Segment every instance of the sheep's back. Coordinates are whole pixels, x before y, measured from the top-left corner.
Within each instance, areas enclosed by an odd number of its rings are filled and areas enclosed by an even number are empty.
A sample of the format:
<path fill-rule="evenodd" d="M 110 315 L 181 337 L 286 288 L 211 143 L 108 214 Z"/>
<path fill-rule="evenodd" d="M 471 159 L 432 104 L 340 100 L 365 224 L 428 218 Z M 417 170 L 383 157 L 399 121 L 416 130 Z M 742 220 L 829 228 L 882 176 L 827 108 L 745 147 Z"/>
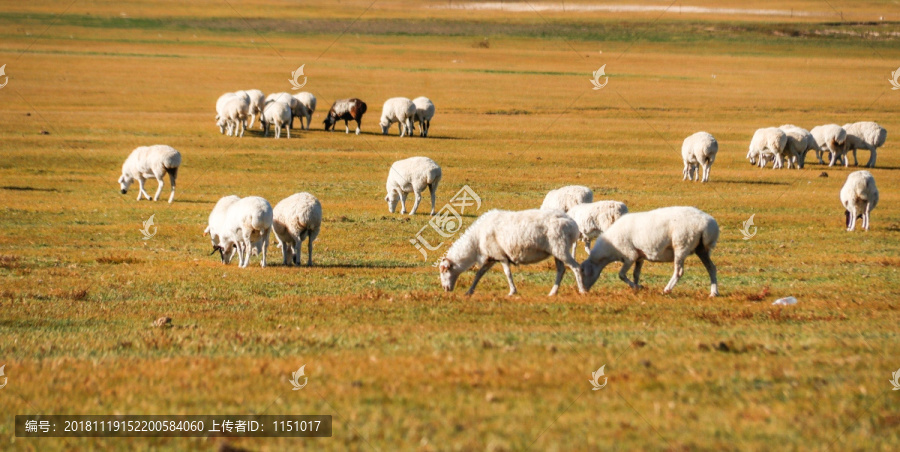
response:
<path fill-rule="evenodd" d="M 307 230 L 315 230 L 319 229 L 322 219 L 322 210 L 320 202 L 311 194 L 304 192 L 292 195 L 279 202 L 275 207 L 273 212 L 274 216 L 274 223 L 277 231 L 282 228 L 288 231 L 293 235 L 299 235 L 300 232 Z"/>

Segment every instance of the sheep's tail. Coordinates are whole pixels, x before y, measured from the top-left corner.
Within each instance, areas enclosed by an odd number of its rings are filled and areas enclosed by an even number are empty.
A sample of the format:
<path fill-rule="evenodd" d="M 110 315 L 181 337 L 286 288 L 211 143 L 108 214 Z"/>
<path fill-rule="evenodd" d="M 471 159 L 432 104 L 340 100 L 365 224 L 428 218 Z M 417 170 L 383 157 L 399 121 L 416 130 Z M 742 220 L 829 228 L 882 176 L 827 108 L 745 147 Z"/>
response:
<path fill-rule="evenodd" d="M 716 221 L 712 219 L 703 230 L 701 238 L 701 244 L 707 251 L 711 251 L 716 245 L 719 238 L 719 234 L 720 232 L 719 227 Z"/>
<path fill-rule="evenodd" d="M 177 178 L 178 168 L 179 167 L 174 167 L 170 168 L 166 168 L 167 173 L 170 177 L 173 180 Z"/>

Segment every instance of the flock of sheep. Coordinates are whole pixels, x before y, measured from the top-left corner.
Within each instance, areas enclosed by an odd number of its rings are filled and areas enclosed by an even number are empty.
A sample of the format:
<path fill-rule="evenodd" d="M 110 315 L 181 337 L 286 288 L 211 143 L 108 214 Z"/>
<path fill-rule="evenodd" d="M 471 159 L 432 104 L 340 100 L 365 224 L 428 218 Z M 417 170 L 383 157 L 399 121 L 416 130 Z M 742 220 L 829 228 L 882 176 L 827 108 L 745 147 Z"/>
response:
<path fill-rule="evenodd" d="M 568 186 L 548 192 L 539 209 L 520 211 L 492 210 L 480 216 L 449 249 L 439 264 L 441 284 L 446 291 L 453 290 L 460 274 L 474 267 L 478 268 L 468 294 L 472 293 L 483 275 L 496 263 L 501 263 L 512 295 L 516 293 L 510 267 L 555 258 L 557 276 L 549 295 L 556 295 L 567 267 L 574 273 L 579 293 L 590 289 L 606 266 L 614 262 L 624 263 L 618 277 L 632 288 L 638 288 L 643 261 L 674 263 L 674 273 L 663 292 L 670 292 L 683 274 L 685 258 L 695 253 L 707 269 L 711 282 L 710 297 L 718 296 L 716 268 L 709 256 L 719 237 L 719 226 L 713 217 L 693 207 L 668 207 L 640 213 L 629 213 L 626 204 L 616 201 L 594 201 L 590 187 Z M 303 192 L 284 198 L 273 208 L 265 198 L 228 196 L 221 198 L 212 209 L 204 235 L 209 235 L 214 250 L 227 265 L 237 253 L 240 267 L 247 267 L 253 254 L 259 255 L 265 268 L 270 234 L 273 229 L 286 266 L 301 263 L 301 242 L 307 241 L 307 265 L 311 267 L 313 244 L 321 229 L 323 207 L 313 195 Z M 820 163 L 824 152 L 830 153 L 830 166 L 839 158 L 848 165 L 847 153 L 861 148 L 872 151 L 867 166 L 874 168 L 877 148 L 884 144 L 887 132 L 872 121 L 839 126 L 835 124 L 815 127 L 810 131 L 791 125 L 756 130 L 746 158 L 763 168 L 770 159 L 776 168 L 795 166 L 802 169 L 807 151 L 815 150 Z M 258 118 L 264 131 L 275 125 L 278 138 L 282 127 L 289 133 L 294 116 L 301 118 L 301 127 L 309 128 L 317 99 L 311 94 L 274 93 L 266 97 L 258 89 L 225 94 L 217 100 L 217 123 L 222 133 L 239 137 Z M 431 194 L 431 215 L 435 214 L 437 188 L 443 173 L 436 161 L 426 157 L 413 157 L 395 162 L 388 171 L 385 200 L 392 214 L 399 203 L 405 215 L 408 194 L 416 196 L 409 215 L 416 213 L 426 188 Z M 163 179 L 168 173 L 172 187 L 169 202 L 173 201 L 181 154 L 171 146 L 159 145 L 135 148 L 124 163 L 119 183 L 124 194 L 135 180 L 139 185 L 138 199 L 152 199 L 144 189 L 145 180 L 153 177 L 159 184 L 153 200 L 157 200 L 163 188 Z M 877 205 L 879 194 L 871 172 L 857 171 L 850 174 L 839 195 L 845 210 L 847 230 L 854 231 L 857 219 L 862 219 L 862 229 L 869 230 L 871 210 Z M 385 135 L 393 122 L 399 125 L 400 136 L 412 136 L 415 122 L 426 137 L 435 106 L 425 97 L 415 99 L 393 98 L 384 103 L 380 124 Z M 683 140 L 683 179 L 709 182 L 709 172 L 718 151 L 718 143 L 710 133 L 698 132 Z M 358 135 L 367 104 L 356 98 L 336 101 L 324 121 L 326 130 L 333 130 L 337 120 L 344 120 L 347 134 L 350 120 L 356 121 Z M 588 256 L 580 265 L 575 259 L 577 241 L 582 241 Z M 633 280 L 626 275 L 633 265 Z"/>

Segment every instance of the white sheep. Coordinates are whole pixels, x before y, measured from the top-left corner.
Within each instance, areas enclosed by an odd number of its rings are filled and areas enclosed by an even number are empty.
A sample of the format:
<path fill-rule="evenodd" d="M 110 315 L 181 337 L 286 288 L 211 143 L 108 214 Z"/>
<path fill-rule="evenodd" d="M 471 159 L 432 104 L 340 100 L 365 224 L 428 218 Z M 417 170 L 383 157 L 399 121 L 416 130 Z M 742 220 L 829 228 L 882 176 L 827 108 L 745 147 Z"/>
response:
<path fill-rule="evenodd" d="M 683 173 L 683 180 L 694 180 L 694 174 L 697 172 L 698 166 L 702 168 L 702 174 L 697 174 L 696 180 L 704 182 L 708 182 L 710 169 L 715 160 L 718 149 L 718 144 L 716 139 L 710 134 L 706 132 L 698 132 L 684 139 L 682 147 L 682 155 L 684 164 Z"/>
<path fill-rule="evenodd" d="M 265 132 L 264 136 L 267 137 L 271 126 L 275 127 L 274 135 L 276 139 L 280 138 L 282 128 L 286 129 L 287 137 L 290 140 L 290 124 L 292 116 L 291 108 L 289 104 L 278 101 L 268 101 L 265 108 L 262 116 L 263 128 Z"/>
<path fill-rule="evenodd" d="M 593 202 L 593 193 L 591 189 L 584 186 L 572 185 L 549 191 L 545 197 L 540 208 L 542 210 L 558 209 L 566 212 L 576 205 L 580 204 Z"/>
<path fill-rule="evenodd" d="M 786 124 L 779 127 L 785 134 L 787 138 L 785 153 L 789 156 L 788 161 L 788 168 L 791 168 L 792 161 L 798 168 L 803 168 L 805 164 L 805 159 L 808 151 L 817 149 L 817 145 L 814 138 L 807 130 L 791 124 Z"/>
<path fill-rule="evenodd" d="M 576 205 L 569 209 L 567 213 L 578 224 L 579 234 L 578 240 L 584 242 L 585 250 L 589 255 L 591 249 L 591 242 L 603 232 L 609 229 L 616 220 L 628 213 L 627 207 L 624 203 L 616 201 L 599 201 L 597 202 Z M 572 255 L 575 256 L 575 245 L 573 242 Z"/>
<path fill-rule="evenodd" d="M 399 137 L 412 136 L 413 125 L 413 121 L 416 115 L 416 106 L 409 98 L 397 97 L 389 99 L 384 103 L 380 122 L 383 134 L 387 136 L 389 127 L 396 121 L 399 127 Z"/>
<path fill-rule="evenodd" d="M 390 213 L 394 213 L 398 200 L 401 206 L 401 215 L 406 213 L 405 203 L 408 195 L 411 191 L 415 196 L 415 201 L 409 214 L 414 215 L 422 198 L 421 193 L 428 187 L 431 197 L 431 215 L 435 215 L 436 191 L 442 176 L 442 171 L 439 165 L 431 159 L 426 157 L 413 157 L 394 162 L 390 168 L 386 183 L 387 194 L 385 200 L 388 204 Z"/>
<path fill-rule="evenodd" d="M 240 200 L 239 196 L 231 195 L 222 198 L 217 202 L 208 219 L 208 225 L 204 231 L 203 236 L 209 235 L 213 248 L 212 254 L 219 252 L 223 263 L 225 263 L 226 259 L 220 247 L 220 232 L 224 226 L 227 215 L 227 210 L 231 205 Z M 235 250 L 232 250 L 231 256 L 227 257 L 229 262 L 233 256 Z"/>
<path fill-rule="evenodd" d="M 820 164 L 824 164 L 822 157 L 823 152 L 830 152 L 830 160 L 829 167 L 833 166 L 838 157 L 844 162 L 844 166 L 848 166 L 848 160 L 845 154 L 846 131 L 840 126 L 836 124 L 826 124 L 828 125 L 817 126 L 810 130 L 810 132 L 816 143 L 816 155 Z"/>
<path fill-rule="evenodd" d="M 474 266 L 478 266 L 472 285 L 466 293 L 471 296 L 480 279 L 495 263 L 500 262 L 506 275 L 510 290 L 509 295 L 514 295 L 517 291 L 511 275 L 510 264 L 516 265 L 537 263 L 551 256 L 555 259 L 557 273 L 555 284 L 548 295 L 552 296 L 557 293 L 567 266 L 574 272 L 579 293 L 585 292 L 580 269 L 577 262 L 569 252 L 579 234 L 577 224 L 563 212 L 556 210 L 528 210 L 519 212 L 492 210 L 478 218 L 450 248 L 440 264 L 440 280 L 445 291 L 453 291 L 460 274 Z"/>
<path fill-rule="evenodd" d="M 756 164 L 757 158 L 760 167 L 764 167 L 768 155 L 774 156 L 774 163 L 773 168 L 782 168 L 783 164 L 783 155 L 787 142 L 787 137 L 781 129 L 773 127 L 767 128 L 759 128 L 754 134 L 750 144 L 747 157 L 751 164 Z"/>
<path fill-rule="evenodd" d="M 316 98 L 312 93 L 306 92 L 301 92 L 292 96 L 304 107 L 300 111 L 304 114 L 297 115 L 300 119 L 301 130 L 304 128 L 303 119 L 306 118 L 306 124 L 305 129 L 309 131 L 312 116 L 316 109 Z"/>
<path fill-rule="evenodd" d="M 878 205 L 879 193 L 873 175 L 867 171 L 857 171 L 850 174 L 840 192 L 840 198 L 845 210 L 847 231 L 854 231 L 857 218 L 862 218 L 863 222 L 863 229 L 868 231 L 870 226 L 870 212 Z"/>
<path fill-rule="evenodd" d="M 275 234 L 282 252 L 284 266 L 288 266 L 292 263 L 299 266 L 301 262 L 301 247 L 303 240 L 307 240 L 308 250 L 308 267 L 313 265 L 312 257 L 313 243 L 319 233 L 322 220 L 322 208 L 320 202 L 311 194 L 303 192 L 289 196 L 278 203 L 274 209 L 274 221 L 273 226 Z"/>
<path fill-rule="evenodd" d="M 177 173 L 182 160 L 181 153 L 170 146 L 164 145 L 154 145 L 152 146 L 144 146 L 134 149 L 125 161 L 122 167 L 122 174 L 118 180 L 122 194 L 126 194 L 128 189 L 136 179 L 139 185 L 138 201 L 144 195 L 148 200 L 151 199 L 144 188 L 145 181 L 152 177 L 158 181 L 158 188 L 152 200 L 157 201 L 164 186 L 164 176 L 168 173 L 171 186 L 171 191 L 168 202 L 172 204 L 175 194 Z"/>
<path fill-rule="evenodd" d="M 222 254 L 225 264 L 229 264 L 236 248 L 239 258 L 239 266 L 243 268 L 248 266 L 251 255 L 254 251 L 261 256 L 261 266 L 265 267 L 270 233 L 273 226 L 273 209 L 266 199 L 256 196 L 250 196 L 236 201 L 228 207 L 221 229 L 217 229 L 219 240 L 218 250 Z"/>
<path fill-rule="evenodd" d="M 237 97 L 235 93 L 229 92 L 230 93 L 225 93 L 218 98 L 216 104 L 216 116 L 215 118 L 221 134 L 225 134 L 226 132 L 225 126 L 226 126 L 225 122 L 220 120 L 222 110 L 225 104 L 230 100 Z"/>
<path fill-rule="evenodd" d="M 286 104 L 290 107 L 291 116 L 290 121 L 287 127 L 292 128 L 293 120 L 294 117 L 306 117 L 306 108 L 300 101 L 300 100 L 289 93 L 285 92 L 278 93 L 269 94 L 266 98 L 266 102 L 267 104 L 273 101 L 280 102 Z"/>
<path fill-rule="evenodd" d="M 842 128 L 846 131 L 845 151 L 853 151 L 854 165 L 858 167 L 857 153 L 857 149 L 865 149 L 870 151 L 870 158 L 865 166 L 874 169 L 877 156 L 877 149 L 885 144 L 887 133 L 885 129 L 876 123 L 868 121 L 849 124 L 845 124 Z"/>
<path fill-rule="evenodd" d="M 265 107 L 265 95 L 261 90 L 253 89 L 242 91 L 248 95 L 250 102 L 250 107 L 249 114 L 251 119 L 247 128 L 252 128 L 258 116 L 261 117 Z M 260 124 L 261 130 L 263 126 Z"/>
<path fill-rule="evenodd" d="M 708 271 L 711 281 L 710 297 L 718 296 L 716 273 L 716 268 L 709 256 L 719 237 L 719 226 L 713 217 L 693 207 L 667 207 L 646 212 L 625 214 L 606 231 L 598 237 L 588 259 L 583 262 L 581 268 L 588 290 L 595 283 L 603 269 L 612 262 L 623 262 L 619 278 L 633 288 L 639 288 L 640 271 L 645 260 L 653 262 L 674 262 L 674 273 L 663 292 L 669 294 L 683 274 L 685 258 L 695 252 Z M 634 283 L 628 279 L 627 273 L 634 263 Z"/>
<path fill-rule="evenodd" d="M 245 96 L 235 96 L 227 99 L 218 112 L 217 119 L 217 125 L 222 129 L 227 129 L 227 136 L 243 137 L 247 117 L 250 110 L 250 105 L 249 98 Z"/>
<path fill-rule="evenodd" d="M 412 101 L 416 108 L 416 110 L 414 122 L 419 124 L 420 132 L 420 137 L 427 137 L 430 127 L 430 122 L 434 115 L 435 111 L 435 107 L 431 100 L 425 97 L 418 97 Z"/>

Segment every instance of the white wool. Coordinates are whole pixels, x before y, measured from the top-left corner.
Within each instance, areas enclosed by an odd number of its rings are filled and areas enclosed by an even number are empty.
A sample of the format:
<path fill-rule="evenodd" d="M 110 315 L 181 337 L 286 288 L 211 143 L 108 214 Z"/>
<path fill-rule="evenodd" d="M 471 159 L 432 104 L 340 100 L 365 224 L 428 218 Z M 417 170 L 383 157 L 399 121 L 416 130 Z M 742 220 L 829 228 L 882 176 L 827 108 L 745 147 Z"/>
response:
<path fill-rule="evenodd" d="M 748 151 L 747 158 L 752 164 L 756 164 L 758 159 L 759 167 L 765 167 L 766 157 L 770 156 L 774 158 L 774 163 L 773 168 L 781 168 L 783 165 L 783 155 L 787 142 L 787 137 L 781 129 L 773 127 L 757 129 L 752 138 Z"/>
<path fill-rule="evenodd" d="M 433 118 L 435 111 L 435 107 L 431 100 L 425 97 L 417 97 L 412 101 L 416 108 L 416 110 L 414 122 L 419 124 L 420 132 L 420 137 L 427 137 L 429 132 L 431 119 Z"/>
<path fill-rule="evenodd" d="M 357 124 L 355 135 L 361 134 L 361 124 L 363 117 L 367 110 L 367 104 L 358 98 L 349 98 L 335 101 L 325 118 L 323 122 L 325 131 L 335 131 L 337 121 L 341 120 L 345 120 L 345 133 L 349 133 L 349 121 L 354 120 Z"/>
<path fill-rule="evenodd" d="M 788 157 L 788 167 L 790 168 L 793 162 L 798 168 L 803 168 L 805 164 L 805 159 L 808 151 L 817 149 L 816 141 L 812 136 L 809 131 L 791 124 L 786 124 L 779 127 L 785 134 L 787 138 L 785 153 Z"/>
<path fill-rule="evenodd" d="M 572 185 L 549 191 L 545 197 L 540 208 L 541 210 L 558 209 L 566 212 L 571 208 L 576 205 L 584 203 L 591 203 L 593 200 L 593 193 L 591 189 L 584 186 Z"/>
<path fill-rule="evenodd" d="M 269 128 L 275 126 L 274 134 L 276 139 L 280 138 L 282 128 L 284 128 L 287 134 L 287 138 L 290 139 L 290 125 L 292 117 L 291 109 L 288 104 L 278 101 L 269 101 L 266 106 L 262 116 L 263 127 L 265 132 L 264 136 L 268 137 Z"/>
<path fill-rule="evenodd" d="M 257 118 L 260 117 L 265 107 L 265 94 L 260 90 L 252 89 L 243 91 L 249 97 L 250 105 L 249 114 L 251 118 L 248 128 L 252 128 Z M 263 125 L 260 123 L 261 129 Z"/>
<path fill-rule="evenodd" d="M 843 125 L 846 132 L 845 151 L 853 151 L 854 165 L 858 165 L 857 156 L 857 149 L 865 149 L 870 151 L 870 158 L 865 166 L 871 168 L 875 167 L 877 155 L 877 149 L 885 144 L 887 133 L 885 129 L 876 123 L 868 121 Z"/>
<path fill-rule="evenodd" d="M 516 212 L 510 211 L 492 210 L 480 216 L 450 248 L 440 265 L 440 275 L 443 288 L 447 291 L 452 291 L 460 274 L 477 265 L 479 269 L 467 294 L 472 294 L 480 278 L 497 262 L 502 264 L 510 289 L 509 295 L 516 294 L 516 288 L 512 280 L 510 264 L 516 265 L 536 263 L 552 256 L 556 260 L 557 276 L 549 295 L 556 295 L 567 266 L 574 272 L 579 292 L 585 292 L 578 264 L 569 252 L 578 237 L 578 227 L 574 220 L 559 210 L 528 210 Z"/>
<path fill-rule="evenodd" d="M 398 123 L 400 137 L 407 136 L 412 136 L 413 123 L 416 113 L 416 107 L 410 99 L 402 97 L 397 97 L 386 100 L 383 106 L 380 124 L 382 128 L 382 132 L 386 135 L 391 124 Z"/>
<path fill-rule="evenodd" d="M 704 264 L 711 279 L 711 297 L 718 295 L 715 265 L 711 261 L 709 254 L 716 244 L 719 236 L 719 226 L 713 217 L 693 207 L 668 207 L 640 213 L 630 213 L 623 216 L 598 238 L 587 260 L 582 263 L 581 269 L 588 289 L 594 284 L 604 268 L 612 262 L 622 262 L 623 266 L 619 273 L 619 278 L 633 288 L 639 288 L 639 278 L 643 261 L 658 262 L 674 262 L 675 266 L 674 274 L 665 288 L 664 293 L 670 292 L 683 274 L 684 260 L 690 255 L 696 253 Z M 634 283 L 627 278 L 627 271 L 635 264 Z"/>
<path fill-rule="evenodd" d="M 132 183 L 137 179 L 139 186 L 138 201 L 144 195 L 149 201 L 150 197 L 144 189 L 145 181 L 150 178 L 156 179 L 158 183 L 158 188 L 152 200 L 157 201 L 164 185 L 163 177 L 168 173 L 171 186 L 171 191 L 168 202 L 173 203 L 178 169 L 182 161 L 181 153 L 170 146 L 164 145 L 141 146 L 133 150 L 124 163 L 122 169 L 122 173 L 119 179 L 121 193 L 125 194 Z"/>
<path fill-rule="evenodd" d="M 312 266 L 312 257 L 313 243 L 319 233 L 323 216 L 320 202 L 311 194 L 304 192 L 289 196 L 278 203 L 274 209 L 274 219 L 273 228 L 280 247 L 282 251 L 283 262 L 286 267 L 292 264 L 301 265 L 301 246 L 303 241 L 307 239 L 308 251 L 308 266 Z"/>
<path fill-rule="evenodd" d="M 218 112 L 217 119 L 217 125 L 222 129 L 226 130 L 228 136 L 242 137 L 245 130 L 245 123 L 250 111 L 250 104 L 248 98 L 246 96 L 234 96 L 226 100 Z"/>
<path fill-rule="evenodd" d="M 234 92 L 225 93 L 218 98 L 216 104 L 216 116 L 215 118 L 221 134 L 226 134 L 225 123 L 226 122 L 219 120 L 222 115 L 222 110 L 225 104 L 230 100 L 238 97 Z"/>
<path fill-rule="evenodd" d="M 609 229 L 616 220 L 628 213 L 627 207 L 624 203 L 616 201 L 599 201 L 597 202 L 575 205 L 566 213 L 578 224 L 579 234 L 578 240 L 584 242 L 586 252 L 590 254 L 591 242 L 603 232 Z M 575 254 L 575 247 L 573 243 L 573 257 Z"/>
<path fill-rule="evenodd" d="M 874 177 L 869 171 L 857 171 L 850 174 L 841 190 L 840 195 L 841 202 L 845 209 L 846 222 L 848 231 L 852 231 L 855 229 L 856 221 L 860 216 L 863 220 L 863 229 L 868 231 L 870 226 L 870 213 L 877 206 L 879 198 L 879 192 L 876 186 Z"/>
<path fill-rule="evenodd" d="M 683 180 L 694 180 L 694 175 L 697 171 L 699 166 L 702 170 L 702 174 L 696 174 L 696 180 L 704 182 L 708 182 L 710 169 L 715 160 L 718 149 L 718 144 L 715 138 L 711 134 L 701 131 L 690 136 L 685 139 L 682 146 L 682 154 L 684 166 L 683 171 Z"/>
<path fill-rule="evenodd" d="M 431 215 L 435 215 L 436 191 L 442 176 L 442 172 L 440 166 L 430 158 L 424 157 L 412 157 L 407 159 L 394 162 L 389 171 L 386 183 L 387 194 L 385 200 L 388 204 L 390 213 L 394 213 L 398 200 L 401 205 L 401 215 L 406 213 L 405 205 L 407 196 L 411 192 L 415 194 L 415 201 L 409 214 L 414 215 L 422 198 L 421 193 L 428 187 L 431 197 Z"/>
<path fill-rule="evenodd" d="M 306 107 L 295 97 L 291 94 L 286 92 L 270 93 L 266 98 L 266 103 L 267 105 L 273 102 L 279 102 L 288 105 L 290 109 L 291 116 L 288 127 L 292 127 L 293 117 L 306 117 L 307 113 Z"/>
<path fill-rule="evenodd" d="M 816 154 L 820 164 L 824 164 L 822 157 L 822 152 L 829 152 L 831 156 L 829 166 L 833 166 L 837 159 L 843 160 L 846 167 L 849 164 L 845 154 L 846 131 L 840 126 L 836 124 L 826 124 L 828 125 L 817 126 L 809 131 L 816 143 Z"/>
<path fill-rule="evenodd" d="M 300 119 L 301 128 L 304 128 L 303 119 L 306 118 L 306 124 L 305 129 L 309 131 L 312 115 L 316 109 L 316 98 L 312 93 L 306 92 L 303 92 L 292 95 L 299 102 L 302 107 L 302 115 L 297 115 Z"/>
<path fill-rule="evenodd" d="M 239 196 L 233 195 L 222 197 L 215 205 L 208 219 L 208 226 L 204 231 L 203 235 L 209 235 L 214 250 L 213 252 L 219 251 L 224 263 L 225 261 L 224 255 L 221 252 L 219 235 L 224 226 L 228 209 L 231 205 L 240 200 Z"/>
<path fill-rule="evenodd" d="M 224 262 L 228 264 L 236 249 L 239 259 L 239 267 L 247 267 L 251 256 L 254 251 L 261 256 L 261 266 L 265 268 L 269 237 L 273 224 L 273 210 L 268 201 L 263 198 L 255 196 L 249 196 L 232 203 L 227 209 L 221 229 L 217 229 L 220 244 L 219 249 L 222 253 Z"/>

